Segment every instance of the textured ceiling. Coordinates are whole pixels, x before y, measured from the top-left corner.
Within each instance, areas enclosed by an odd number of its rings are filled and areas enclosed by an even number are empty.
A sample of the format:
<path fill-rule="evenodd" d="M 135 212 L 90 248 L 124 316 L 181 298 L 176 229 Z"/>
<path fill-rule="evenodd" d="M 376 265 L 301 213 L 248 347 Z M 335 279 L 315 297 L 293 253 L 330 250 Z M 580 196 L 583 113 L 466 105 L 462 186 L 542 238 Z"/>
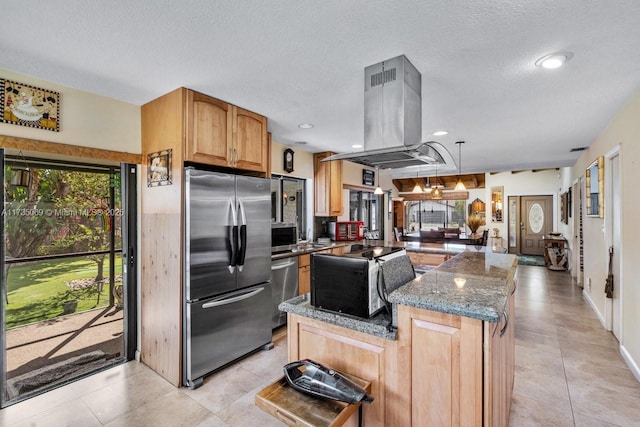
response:
<path fill-rule="evenodd" d="M 4 1 L 0 13 L 0 68 L 141 105 L 182 85 L 266 115 L 275 141 L 288 145 L 305 140 L 305 150 L 349 152 L 352 144 L 363 143 L 363 68 L 404 53 L 422 74 L 423 140 L 438 140 L 457 158 L 456 140 L 466 140 L 462 153 L 462 173 L 508 170 L 535 169 L 572 165 L 580 153 L 569 153 L 570 148 L 588 146 L 616 113 L 640 87 L 640 0 L 586 1 L 582 0 L 520 1 L 389 1 L 245 0 L 137 1 L 36 0 L 26 2 Z M 539 57 L 558 51 L 573 51 L 574 57 L 564 68 L 548 71 L 533 65 Z M 305 122 L 316 124 L 311 130 L 298 129 L 297 124 Z M 451 132 L 443 137 L 430 136 L 438 128 Z"/>

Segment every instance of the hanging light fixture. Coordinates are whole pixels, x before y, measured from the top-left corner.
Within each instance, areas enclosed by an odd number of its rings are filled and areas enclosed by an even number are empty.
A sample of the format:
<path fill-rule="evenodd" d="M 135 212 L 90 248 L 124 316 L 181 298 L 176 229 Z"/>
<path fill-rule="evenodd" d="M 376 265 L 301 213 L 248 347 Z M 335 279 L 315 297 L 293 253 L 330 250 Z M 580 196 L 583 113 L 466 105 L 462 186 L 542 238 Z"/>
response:
<path fill-rule="evenodd" d="M 29 166 L 21 150 L 18 155 L 21 156 L 24 163 L 24 167 L 20 166 L 12 166 L 9 171 L 8 184 L 14 187 L 28 187 L 30 182 L 30 173 Z"/>
<path fill-rule="evenodd" d="M 467 190 L 461 178 L 461 145 L 465 143 L 464 141 L 459 141 L 455 143 L 458 144 L 459 150 L 459 163 L 458 161 L 459 170 L 458 179 L 455 188 L 456 191 L 463 191 Z"/>
<path fill-rule="evenodd" d="M 414 193 L 422 193 L 423 191 L 420 185 L 419 186 L 418 178 L 419 172 L 417 172 L 416 177 L 416 183 L 412 191 Z"/>
<path fill-rule="evenodd" d="M 379 167 L 376 167 L 376 172 L 378 184 L 374 192 L 375 195 L 383 195 L 384 193 L 383 189 L 380 187 L 379 182 Z"/>
<path fill-rule="evenodd" d="M 439 185 L 438 184 L 437 165 L 436 167 L 435 184 L 431 186 L 431 198 L 435 200 L 442 199 L 442 191 Z"/>

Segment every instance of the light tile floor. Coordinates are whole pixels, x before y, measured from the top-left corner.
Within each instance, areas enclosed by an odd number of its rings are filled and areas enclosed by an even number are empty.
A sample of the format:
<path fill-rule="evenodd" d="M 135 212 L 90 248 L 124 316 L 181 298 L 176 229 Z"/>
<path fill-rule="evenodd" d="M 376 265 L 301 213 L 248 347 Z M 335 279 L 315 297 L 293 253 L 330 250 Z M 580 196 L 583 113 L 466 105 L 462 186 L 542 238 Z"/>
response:
<path fill-rule="evenodd" d="M 542 267 L 520 266 L 516 299 L 516 370 L 510 426 L 640 426 L 640 385 L 621 358 L 615 338 L 603 329 L 593 312 L 582 296 L 582 290 L 574 285 L 567 273 L 550 271 Z M 261 389 L 281 376 L 281 369 L 287 360 L 286 339 L 282 333 L 274 337 L 275 348 L 268 352 L 261 351 L 207 378 L 203 386 L 196 390 L 176 389 L 141 363 L 132 362 L 110 369 L 10 407 L 0 410 L 0 426 L 36 427 L 45 426 L 199 426 L 206 427 L 253 426 L 267 427 L 283 425 L 254 405 L 254 396 Z"/>

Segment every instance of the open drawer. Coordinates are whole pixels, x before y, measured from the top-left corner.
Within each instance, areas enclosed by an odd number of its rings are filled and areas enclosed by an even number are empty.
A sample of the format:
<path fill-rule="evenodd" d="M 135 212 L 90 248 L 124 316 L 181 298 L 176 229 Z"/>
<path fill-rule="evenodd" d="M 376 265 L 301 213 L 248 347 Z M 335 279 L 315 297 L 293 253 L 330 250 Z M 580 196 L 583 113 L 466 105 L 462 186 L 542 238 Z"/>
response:
<path fill-rule="evenodd" d="M 350 404 L 342 402 L 314 397 L 300 392 L 290 387 L 285 378 L 283 377 L 256 393 L 255 402 L 258 407 L 290 426 L 318 427 L 323 426 L 341 426 L 358 410 L 362 403 Z M 345 375 L 369 393 L 372 383 L 350 375 Z"/>

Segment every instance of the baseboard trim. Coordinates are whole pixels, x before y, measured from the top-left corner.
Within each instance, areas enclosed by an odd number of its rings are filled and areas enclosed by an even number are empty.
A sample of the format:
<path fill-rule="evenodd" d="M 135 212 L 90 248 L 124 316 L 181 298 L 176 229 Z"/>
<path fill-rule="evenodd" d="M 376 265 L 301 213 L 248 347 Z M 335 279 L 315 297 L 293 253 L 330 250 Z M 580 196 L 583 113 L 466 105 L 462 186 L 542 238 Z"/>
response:
<path fill-rule="evenodd" d="M 585 290 L 583 290 L 583 295 L 595 313 L 604 329 L 606 330 L 606 323 L 602 313 L 599 311 L 596 305 L 592 299 L 589 293 Z"/>
<path fill-rule="evenodd" d="M 622 344 L 620 346 L 620 353 L 632 372 L 637 380 L 640 382 L 640 368 L 636 362 L 634 360 L 630 354 Z"/>

